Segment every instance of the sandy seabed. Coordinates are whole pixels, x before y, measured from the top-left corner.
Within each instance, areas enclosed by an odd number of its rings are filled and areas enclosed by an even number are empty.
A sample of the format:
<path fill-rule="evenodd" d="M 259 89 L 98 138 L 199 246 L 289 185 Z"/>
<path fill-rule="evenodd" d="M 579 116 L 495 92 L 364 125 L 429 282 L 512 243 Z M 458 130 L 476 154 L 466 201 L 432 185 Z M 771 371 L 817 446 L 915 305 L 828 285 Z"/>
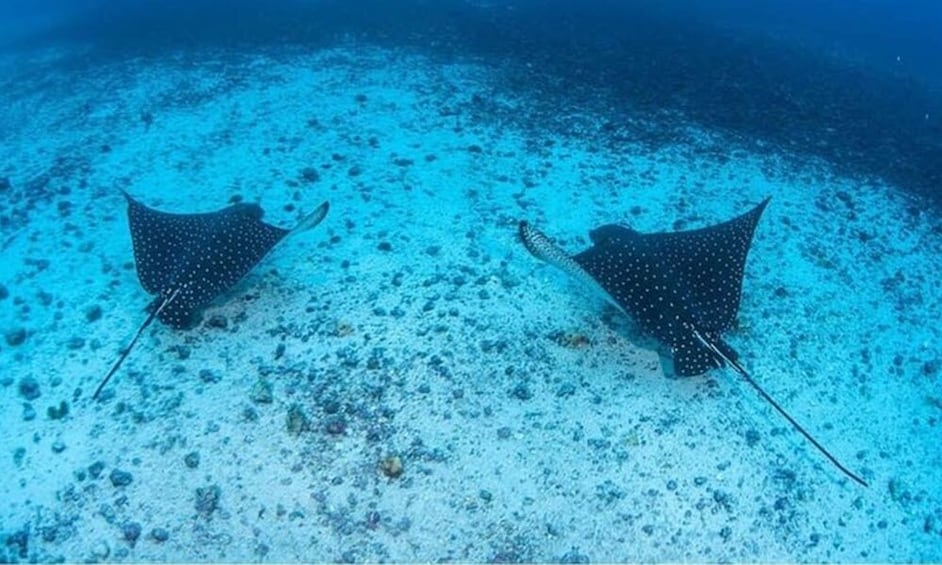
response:
<path fill-rule="evenodd" d="M 687 136 L 657 148 L 604 142 L 596 115 L 560 108 L 577 126 L 569 134 L 526 121 L 532 100 L 502 88 L 499 72 L 485 61 L 434 61 L 415 53 L 350 44 L 313 52 L 205 53 L 123 61 L 70 71 L 59 52 L 16 54 L 3 60 L 0 172 L 10 183 L 0 194 L 3 256 L 0 331 L 2 442 L 0 531 L 6 560 L 185 561 L 627 561 L 835 561 L 942 560 L 940 336 L 939 224 L 899 191 L 878 182 L 837 177 L 825 164 L 749 148 L 691 124 Z M 530 256 L 516 239 L 516 221 L 528 218 L 573 253 L 586 247 L 591 227 L 619 221 L 644 232 L 699 227 L 735 217 L 769 195 L 774 198 L 757 231 L 746 273 L 739 328 L 727 336 L 757 380 L 844 463 L 871 482 L 868 489 L 849 482 L 730 370 L 692 378 L 674 378 L 660 348 L 597 297 Z M 332 210 L 320 227 L 285 240 L 254 272 L 204 311 L 204 323 L 183 332 L 154 323 L 97 403 L 90 394 L 143 319 L 149 299 L 136 280 L 122 189 L 157 209 L 180 212 L 212 211 L 238 195 L 267 209 L 266 221 L 288 227 L 326 199 Z"/>

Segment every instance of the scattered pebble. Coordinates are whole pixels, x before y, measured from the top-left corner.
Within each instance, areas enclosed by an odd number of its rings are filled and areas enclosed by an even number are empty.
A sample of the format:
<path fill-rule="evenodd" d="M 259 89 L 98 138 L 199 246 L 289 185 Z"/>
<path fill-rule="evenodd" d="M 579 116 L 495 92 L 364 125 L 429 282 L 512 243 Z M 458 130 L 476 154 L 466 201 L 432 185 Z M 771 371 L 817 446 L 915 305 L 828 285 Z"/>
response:
<path fill-rule="evenodd" d="M 929 534 L 933 532 L 934 528 L 934 517 L 930 514 L 925 517 L 923 524 L 923 532 Z"/>
<path fill-rule="evenodd" d="M 125 540 L 129 542 L 132 547 L 133 547 L 140 536 L 142 529 L 140 524 L 136 522 L 127 522 L 122 527 L 122 533 Z"/>
<path fill-rule="evenodd" d="M 755 429 L 751 429 L 746 432 L 745 436 L 748 447 L 753 447 L 760 441 L 760 435 Z"/>
<path fill-rule="evenodd" d="M 18 387 L 19 394 L 27 400 L 31 401 L 40 397 L 41 393 L 39 384 L 34 377 L 25 377 L 20 380 Z"/>
<path fill-rule="evenodd" d="M 398 478 L 403 474 L 404 470 L 400 456 L 390 456 L 383 459 L 380 463 L 380 469 L 385 476 L 392 479 Z"/>
<path fill-rule="evenodd" d="M 320 174 L 315 168 L 311 167 L 305 167 L 300 171 L 299 176 L 302 181 L 306 183 L 314 183 L 320 180 Z"/>
<path fill-rule="evenodd" d="M 57 454 L 63 452 L 66 448 L 65 443 L 60 440 L 56 440 L 51 447 L 52 451 Z"/>
<path fill-rule="evenodd" d="M 339 415 L 332 415 L 326 419 L 324 428 L 327 433 L 331 435 L 340 435 L 345 433 L 347 425 L 343 416 Z"/>
<path fill-rule="evenodd" d="M 116 487 L 123 487 L 129 485 L 133 480 L 133 475 L 129 472 L 117 469 L 114 469 L 109 476 L 111 483 Z"/>
<path fill-rule="evenodd" d="M 907 504 L 911 502 L 913 497 L 902 481 L 898 478 L 894 478 L 889 480 L 888 487 L 889 493 L 893 501 L 898 503 Z"/>
<path fill-rule="evenodd" d="M 23 417 L 22 415 L 24 421 L 31 421 L 35 419 L 37 414 L 32 404 L 26 403 L 23 407 Z"/>
<path fill-rule="evenodd" d="M 167 541 L 169 538 L 169 532 L 163 528 L 154 528 L 151 533 L 151 537 L 155 542 L 160 543 Z"/>
<path fill-rule="evenodd" d="M 72 203 L 67 200 L 62 200 L 57 203 L 57 209 L 61 217 L 65 217 L 70 215 L 72 210 Z"/>
<path fill-rule="evenodd" d="M 727 511 L 731 511 L 733 503 L 732 498 L 729 494 L 724 491 L 718 490 L 713 491 L 713 498 L 715 503 Z"/>
<path fill-rule="evenodd" d="M 194 451 L 189 453 L 185 455 L 184 460 L 186 466 L 191 469 L 194 469 L 198 467 L 200 463 L 200 457 L 199 453 Z"/>
<path fill-rule="evenodd" d="M 569 564 L 583 564 L 590 563 L 589 557 L 580 553 L 577 547 L 572 547 L 569 552 L 563 555 L 559 560 L 560 563 Z"/>
<path fill-rule="evenodd" d="M 6 286 L 2 284 L 0 284 L 0 300 L 3 300 L 9 297 L 9 292 Z"/>
<path fill-rule="evenodd" d="M 273 402 L 273 387 L 271 383 L 263 378 L 259 378 L 254 385 L 250 394 L 250 398 L 254 403 L 261 404 L 269 404 Z"/>
<path fill-rule="evenodd" d="M 326 414 L 335 414 L 339 411 L 341 406 L 339 401 L 335 399 L 327 399 L 323 405 L 323 409 Z"/>
<path fill-rule="evenodd" d="M 88 469 L 89 475 L 94 479 L 98 479 L 103 471 L 105 466 L 104 462 L 98 461 L 89 466 Z"/>
<path fill-rule="evenodd" d="M 533 394 L 529 387 L 526 383 L 519 383 L 512 389 L 512 396 L 520 400 L 528 400 L 532 398 Z"/>
<path fill-rule="evenodd" d="M 576 391 L 576 388 L 574 384 L 569 382 L 564 383 L 557 389 L 556 396 L 560 398 L 569 397 L 574 395 Z"/>
<path fill-rule="evenodd" d="M 288 433 L 293 436 L 297 436 L 310 429 L 310 423 L 308 418 L 299 404 L 294 404 L 289 407 L 286 421 L 286 425 Z"/>
<path fill-rule="evenodd" d="M 25 559 L 28 555 L 29 539 L 30 535 L 28 529 L 25 528 L 6 535 L 5 544 L 6 548 L 14 549 L 16 553 L 20 558 Z"/>
<path fill-rule="evenodd" d="M 91 549 L 92 559 L 90 562 L 97 562 L 105 560 L 109 557 L 111 552 L 110 547 L 106 542 L 102 540 L 96 543 Z"/>
<path fill-rule="evenodd" d="M 228 326 L 228 319 L 224 316 L 217 314 L 210 317 L 206 322 L 206 327 L 220 329 L 226 329 Z"/>
<path fill-rule="evenodd" d="M 7 331 L 5 335 L 5 339 L 8 345 L 15 347 L 21 345 L 25 340 L 27 336 L 27 332 L 25 328 L 20 327 Z"/>
<path fill-rule="evenodd" d="M 204 368 L 199 371 L 199 377 L 202 382 L 211 384 L 220 382 L 222 378 L 219 374 L 209 369 Z"/>
<path fill-rule="evenodd" d="M 212 485 L 208 487 L 201 487 L 196 489 L 196 495 L 195 508 L 198 513 L 205 517 L 211 516 L 218 508 L 219 501 L 221 494 L 221 489 L 216 485 Z"/>
<path fill-rule="evenodd" d="M 99 320 L 102 316 L 102 307 L 96 304 L 91 306 L 86 309 L 85 314 L 86 320 L 89 322 L 93 322 Z"/>
<path fill-rule="evenodd" d="M 46 414 L 50 420 L 60 420 L 65 417 L 69 415 L 69 403 L 64 400 L 58 404 L 60 406 L 51 406 L 46 409 Z"/>

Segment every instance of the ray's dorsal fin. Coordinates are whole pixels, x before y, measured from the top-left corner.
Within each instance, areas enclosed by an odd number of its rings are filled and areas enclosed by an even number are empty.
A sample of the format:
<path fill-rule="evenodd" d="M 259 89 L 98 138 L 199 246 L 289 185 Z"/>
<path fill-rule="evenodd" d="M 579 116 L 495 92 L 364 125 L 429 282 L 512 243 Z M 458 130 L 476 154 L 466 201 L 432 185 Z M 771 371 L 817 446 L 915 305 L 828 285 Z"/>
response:
<path fill-rule="evenodd" d="M 738 373 L 800 433 L 848 477 L 862 486 L 869 486 L 863 479 L 846 468 L 816 440 L 769 395 L 765 392 L 739 362 L 737 352 L 723 340 L 722 333 L 732 328 L 739 308 L 745 263 L 755 229 L 770 199 L 766 198 L 752 210 L 732 220 L 699 229 L 679 232 L 643 234 L 620 225 L 606 225 L 591 231 L 592 247 L 572 257 L 554 244 L 547 237 L 524 221 L 519 222 L 518 234 L 525 248 L 534 256 L 559 268 L 598 291 L 621 310 L 637 320 L 644 331 L 670 347 L 676 375 L 693 376 L 728 365 Z"/>

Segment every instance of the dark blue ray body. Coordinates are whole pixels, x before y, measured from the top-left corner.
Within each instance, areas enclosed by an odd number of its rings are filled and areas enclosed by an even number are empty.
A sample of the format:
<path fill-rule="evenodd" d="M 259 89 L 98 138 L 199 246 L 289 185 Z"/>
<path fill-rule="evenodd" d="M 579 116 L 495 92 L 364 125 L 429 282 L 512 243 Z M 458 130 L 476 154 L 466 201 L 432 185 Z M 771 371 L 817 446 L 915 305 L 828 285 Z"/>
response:
<path fill-rule="evenodd" d="M 595 280 L 614 302 L 638 321 L 644 331 L 671 347 L 677 374 L 687 376 L 700 374 L 710 369 L 723 366 L 724 361 L 696 336 L 695 330 L 729 358 L 736 359 L 737 353 L 723 341 L 721 334 L 733 327 L 739 307 L 745 263 L 755 228 L 768 202 L 768 198 L 751 211 L 732 220 L 705 228 L 682 232 L 643 234 L 622 226 L 608 224 L 589 233 L 594 246 L 573 257 L 574 261 Z"/>
<path fill-rule="evenodd" d="M 520 239 L 531 254 L 558 267 L 600 291 L 614 304 L 638 321 L 643 330 L 671 348 L 675 373 L 684 376 L 698 375 L 712 369 L 729 365 L 843 473 L 859 484 L 867 486 L 866 481 L 845 467 L 776 402 L 739 363 L 737 352 L 723 340 L 722 333 L 732 328 L 740 305 L 745 264 L 757 224 L 769 201 L 768 197 L 752 210 L 732 220 L 697 230 L 668 233 L 643 234 L 619 225 L 605 225 L 590 232 L 592 247 L 572 257 L 551 242 L 544 234 L 522 221 L 518 226 Z"/>
<path fill-rule="evenodd" d="M 328 202 L 323 203 L 291 230 L 281 228 L 262 222 L 263 209 L 255 204 L 235 204 L 211 213 L 179 214 L 158 211 L 143 205 L 125 192 L 134 255 L 139 279 L 145 291 L 156 296 L 150 307 L 150 314 L 94 392 L 93 397 L 97 399 L 104 387 L 121 365 L 143 332 L 155 318 L 174 328 L 184 328 L 190 324 L 196 311 L 237 283 L 287 235 L 312 228 L 323 220 L 329 209 Z"/>
<path fill-rule="evenodd" d="M 164 301 L 179 289 L 177 297 L 165 306 L 157 317 L 164 323 L 176 328 L 187 327 L 194 312 L 231 287 L 249 272 L 267 253 L 291 231 L 261 221 L 263 210 L 256 204 L 236 204 L 211 213 L 187 214 L 166 213 L 146 207 L 128 195 L 128 213 L 135 259 L 140 282 L 148 293 L 157 295 Z"/>

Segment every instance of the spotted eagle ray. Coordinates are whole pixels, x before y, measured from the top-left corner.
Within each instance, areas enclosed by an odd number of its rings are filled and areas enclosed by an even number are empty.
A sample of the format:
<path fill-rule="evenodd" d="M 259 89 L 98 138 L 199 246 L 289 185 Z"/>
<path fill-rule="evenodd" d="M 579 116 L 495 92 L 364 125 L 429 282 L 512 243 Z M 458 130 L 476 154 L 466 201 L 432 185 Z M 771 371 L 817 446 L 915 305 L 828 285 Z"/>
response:
<path fill-rule="evenodd" d="M 187 214 L 161 212 L 145 206 L 125 192 L 128 208 L 128 217 L 138 277 L 145 292 L 157 296 L 148 307 L 149 315 L 96 389 L 93 398 L 97 399 L 103 388 L 121 365 L 143 332 L 155 318 L 176 329 L 185 328 L 190 324 L 195 312 L 238 282 L 286 236 L 315 227 L 325 218 L 330 206 L 325 202 L 291 229 L 285 229 L 262 222 L 263 209 L 258 204 L 238 203 L 214 212 Z"/>
<path fill-rule="evenodd" d="M 740 303 L 745 263 L 756 226 L 769 200 L 768 197 L 751 211 L 732 220 L 704 228 L 680 232 L 643 234 L 621 225 L 605 225 L 590 232 L 592 247 L 574 256 L 569 255 L 526 221 L 519 222 L 519 236 L 527 250 L 534 256 L 555 266 L 599 291 L 610 302 L 637 321 L 643 331 L 670 347 L 676 374 L 683 376 L 695 376 L 712 369 L 730 366 L 739 374 L 795 428 L 848 477 L 866 487 L 866 482 L 843 465 L 817 441 L 768 394 L 739 363 L 738 354 L 722 337 L 722 333 L 733 328 Z"/>

